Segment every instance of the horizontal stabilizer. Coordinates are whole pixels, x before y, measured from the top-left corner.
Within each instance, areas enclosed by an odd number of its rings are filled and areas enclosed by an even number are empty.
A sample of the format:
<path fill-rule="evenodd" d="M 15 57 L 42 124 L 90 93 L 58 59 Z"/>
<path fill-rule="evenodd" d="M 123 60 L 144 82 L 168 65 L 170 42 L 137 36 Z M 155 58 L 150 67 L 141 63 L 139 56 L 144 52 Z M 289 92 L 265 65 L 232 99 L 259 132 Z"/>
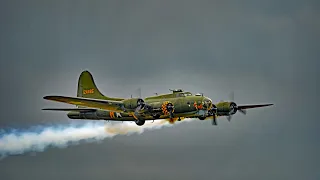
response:
<path fill-rule="evenodd" d="M 75 97 L 57 96 L 45 96 L 44 99 L 54 101 L 70 104 L 75 105 L 91 108 L 97 108 L 101 109 L 114 111 L 118 112 L 123 111 L 119 108 L 124 104 L 120 101 L 105 100 L 99 99 Z"/>
<path fill-rule="evenodd" d="M 238 105 L 238 109 L 240 110 L 249 109 L 263 107 L 270 106 L 274 104 L 260 104 L 258 105 Z"/>
<path fill-rule="evenodd" d="M 46 108 L 41 110 L 45 110 L 58 111 L 69 111 L 84 112 L 93 112 L 97 110 L 98 109 L 84 108 Z"/>

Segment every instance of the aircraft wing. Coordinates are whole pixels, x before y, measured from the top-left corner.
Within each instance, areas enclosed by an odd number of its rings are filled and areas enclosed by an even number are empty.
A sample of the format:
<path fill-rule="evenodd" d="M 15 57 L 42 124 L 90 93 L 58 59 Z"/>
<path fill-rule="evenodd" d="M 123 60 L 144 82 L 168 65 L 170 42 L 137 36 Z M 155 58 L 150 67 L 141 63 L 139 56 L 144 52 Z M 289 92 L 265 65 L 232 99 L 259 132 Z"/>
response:
<path fill-rule="evenodd" d="M 238 109 L 240 110 L 249 109 L 263 107 L 270 106 L 274 104 L 260 104 L 258 105 L 238 105 Z"/>
<path fill-rule="evenodd" d="M 45 110 L 58 111 L 70 111 L 85 112 L 93 112 L 97 110 L 98 109 L 90 108 L 46 108 L 41 110 Z"/>
<path fill-rule="evenodd" d="M 119 112 L 123 112 L 123 109 L 120 108 L 123 107 L 123 103 L 120 101 L 105 100 L 99 99 L 85 98 L 79 97 L 75 97 L 57 96 L 45 96 L 44 99 L 49 100 L 66 103 L 68 104 L 77 105 L 83 106 L 91 108 L 97 108 L 112 111 Z"/>

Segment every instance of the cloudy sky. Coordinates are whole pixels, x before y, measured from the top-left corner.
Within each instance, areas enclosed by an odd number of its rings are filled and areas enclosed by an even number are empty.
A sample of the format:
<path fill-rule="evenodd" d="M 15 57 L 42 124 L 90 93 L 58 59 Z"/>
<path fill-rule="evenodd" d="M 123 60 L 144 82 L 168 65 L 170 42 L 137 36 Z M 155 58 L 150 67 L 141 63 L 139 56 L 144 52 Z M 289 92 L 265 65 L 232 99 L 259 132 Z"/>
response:
<path fill-rule="evenodd" d="M 183 123 L 170 127 L 146 132 L 140 135 L 120 136 L 97 143 L 85 143 L 63 149 L 51 148 L 44 152 L 28 155 L 8 157 L 0 162 L 0 179 L 169 179 L 277 179 L 320 179 L 320 154 L 318 104 L 319 98 L 320 36 L 320 2 L 315 0 L 298 1 L 292 0 L 251 1 L 221 0 L 204 1 L 178 0 L 149 0 L 125 1 L 107 0 L 75 1 L 5 0 L 0 2 L 0 108 L 0 129 L 13 128 L 28 128 L 36 125 L 59 124 L 66 124 L 70 122 L 63 112 L 41 112 L 42 107 L 71 107 L 67 105 L 43 101 L 42 96 L 55 94 L 59 95 L 76 96 L 77 78 L 83 70 L 89 70 L 93 75 L 100 90 L 108 96 L 129 97 L 141 86 L 143 96 L 149 96 L 156 92 L 167 93 L 169 88 L 180 88 L 194 93 L 201 92 L 215 101 L 227 100 L 230 92 L 235 90 L 235 99 L 238 104 L 256 103 L 275 103 L 274 107 L 252 110 L 246 115 L 236 114 L 230 124 L 224 117 L 218 120 L 219 126 L 215 127 L 211 126 L 209 121 L 197 121 Z"/>

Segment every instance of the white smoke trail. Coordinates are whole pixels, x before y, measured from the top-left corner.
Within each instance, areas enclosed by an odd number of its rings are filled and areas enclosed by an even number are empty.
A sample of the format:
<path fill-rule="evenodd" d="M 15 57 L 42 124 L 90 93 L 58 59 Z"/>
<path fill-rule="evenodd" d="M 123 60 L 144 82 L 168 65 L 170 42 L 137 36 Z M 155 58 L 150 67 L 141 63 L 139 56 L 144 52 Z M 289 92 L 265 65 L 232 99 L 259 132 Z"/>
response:
<path fill-rule="evenodd" d="M 54 147 L 63 148 L 71 145 L 80 143 L 80 141 L 88 141 L 86 142 L 100 141 L 106 138 L 111 138 L 117 135 L 121 134 L 125 134 L 129 135 L 133 133 L 143 133 L 147 129 L 158 129 L 164 126 L 171 125 L 165 120 L 160 120 L 153 123 L 147 121 L 144 126 L 138 126 L 134 123 L 125 122 L 123 123 L 118 123 L 113 125 L 107 124 L 106 125 L 102 122 L 90 122 L 86 123 L 81 126 L 70 125 L 58 127 L 46 127 L 39 130 L 35 130 L 23 131 L 16 130 L 9 132 L 0 134 L 0 160 L 10 155 L 15 155 L 24 154 L 30 152 L 42 152 L 49 147 Z"/>

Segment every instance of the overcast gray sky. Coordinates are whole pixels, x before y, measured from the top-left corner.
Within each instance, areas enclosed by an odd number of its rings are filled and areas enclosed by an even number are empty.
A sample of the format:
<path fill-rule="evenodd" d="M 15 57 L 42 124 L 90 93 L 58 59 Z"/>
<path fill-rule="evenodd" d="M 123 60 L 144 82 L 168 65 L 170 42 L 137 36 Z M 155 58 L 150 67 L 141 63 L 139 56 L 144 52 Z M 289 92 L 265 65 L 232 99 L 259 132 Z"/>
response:
<path fill-rule="evenodd" d="M 40 124 L 58 124 L 70 122 L 65 113 L 55 112 L 41 112 L 42 107 L 71 107 L 67 105 L 43 101 L 42 96 L 54 94 L 72 96 L 76 95 L 77 80 L 82 70 L 89 70 L 93 75 L 99 89 L 108 96 L 129 97 L 140 86 L 144 97 L 156 93 L 167 93 L 169 88 L 181 88 L 194 93 L 201 92 L 215 101 L 227 100 L 229 92 L 234 91 L 236 103 L 275 103 L 274 107 L 250 110 L 246 116 L 237 113 L 230 124 L 224 117 L 218 120 L 219 126 L 213 127 L 209 122 L 195 121 L 157 130 L 146 132 L 141 135 L 121 136 L 105 140 L 101 143 L 87 143 L 63 149 L 52 148 L 35 156 L 17 156 L 6 158 L 0 162 L 0 179 L 169 179 L 273 179 L 320 179 L 320 152 L 318 108 L 319 93 L 320 2 L 315 0 L 291 0 L 251 1 L 221 0 L 203 1 L 179 0 L 95 1 L 75 1 L 5 0 L 0 2 L 0 78 L 1 82 L 0 95 L 0 128 L 26 128 Z"/>

